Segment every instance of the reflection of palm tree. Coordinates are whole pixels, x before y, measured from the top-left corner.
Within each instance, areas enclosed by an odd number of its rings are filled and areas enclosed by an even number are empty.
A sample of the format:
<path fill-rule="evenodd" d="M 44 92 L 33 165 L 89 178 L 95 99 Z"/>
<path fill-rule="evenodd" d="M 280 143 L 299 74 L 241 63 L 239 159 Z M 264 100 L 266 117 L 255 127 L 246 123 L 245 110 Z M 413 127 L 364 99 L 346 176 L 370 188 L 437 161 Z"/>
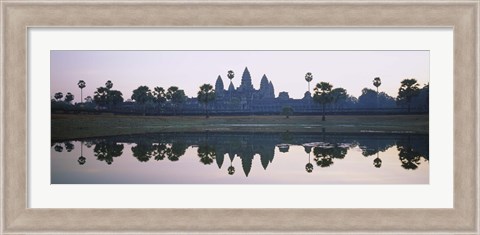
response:
<path fill-rule="evenodd" d="M 156 157 L 154 159 L 158 161 L 161 160 L 163 160 L 167 154 L 167 151 L 171 149 L 167 149 L 167 148 L 166 144 L 162 144 L 164 143 L 160 144 L 155 144 L 153 148 L 154 148 L 153 154 L 151 155 Z"/>
<path fill-rule="evenodd" d="M 313 164 L 310 163 L 310 160 L 309 163 L 307 163 L 305 168 L 308 173 L 311 173 L 313 170 Z"/>
<path fill-rule="evenodd" d="M 308 173 L 311 173 L 312 172 L 314 167 L 313 168 L 313 164 L 310 163 L 310 153 L 312 151 L 308 151 L 309 157 L 308 159 L 309 161 L 306 165 L 305 168 Z M 310 149 L 312 148 L 310 147 L 309 147 Z M 305 149 L 307 148 L 306 146 Z"/>
<path fill-rule="evenodd" d="M 332 150 L 332 157 L 338 159 L 342 159 L 346 156 L 347 152 L 347 148 L 343 148 L 338 146 L 335 146 Z"/>
<path fill-rule="evenodd" d="M 80 145 L 81 149 L 80 147 L 81 152 L 80 156 L 77 161 L 79 161 L 77 162 L 81 165 L 84 165 L 86 163 L 86 159 L 87 158 L 83 157 L 83 141 L 81 141 Z"/>
<path fill-rule="evenodd" d="M 72 142 L 66 141 L 68 142 L 64 142 L 65 148 L 67 152 L 71 152 L 74 148 L 74 144 L 70 143 Z"/>
<path fill-rule="evenodd" d="M 177 143 L 172 143 L 171 150 L 172 151 L 167 152 L 168 159 L 171 161 L 178 161 L 180 157 L 184 155 L 188 147 L 185 143 L 179 142 L 175 142 Z"/>
<path fill-rule="evenodd" d="M 425 160 L 425 156 L 424 156 L 414 148 L 411 142 L 411 136 L 408 136 L 408 140 L 398 141 L 397 144 L 397 149 L 399 152 L 399 158 L 402 163 L 402 167 L 405 169 L 409 170 L 413 170 L 417 169 L 420 164 L 420 159 L 423 157 Z"/>
<path fill-rule="evenodd" d="M 399 150 L 399 157 L 403 168 L 409 170 L 413 170 L 417 169 L 419 164 L 420 164 L 420 159 L 421 155 L 413 150 L 410 146 L 401 145 L 397 145 L 397 149 Z"/>
<path fill-rule="evenodd" d="M 228 173 L 229 175 L 233 175 L 235 172 L 235 168 L 233 166 L 229 166 L 231 167 L 228 167 Z"/>
<path fill-rule="evenodd" d="M 138 143 L 137 145 L 131 148 L 131 150 L 133 154 L 133 156 L 137 158 L 138 161 L 143 162 L 147 162 L 153 156 L 153 152 L 156 151 L 153 149 L 153 145 Z"/>
<path fill-rule="evenodd" d="M 94 144 L 94 142 L 92 141 L 87 141 L 86 140 L 85 145 L 87 148 L 91 148 Z"/>
<path fill-rule="evenodd" d="M 382 161 L 379 157 L 379 152 L 377 149 L 377 156 L 374 160 L 373 162 L 375 167 L 378 168 L 380 168 L 382 164 Z"/>
<path fill-rule="evenodd" d="M 86 158 L 82 156 L 80 156 L 77 161 L 78 161 L 79 165 L 84 165 L 86 162 Z"/>
<path fill-rule="evenodd" d="M 115 142 L 111 143 L 105 142 L 100 142 L 95 145 L 94 152 L 94 156 L 96 156 L 98 161 L 105 161 L 108 165 L 112 164 L 114 156 L 115 157 L 122 156 L 123 152 L 123 148 L 124 148 L 123 144 L 119 144 Z"/>
<path fill-rule="evenodd" d="M 229 153 L 230 162 L 230 166 L 228 168 L 228 173 L 229 175 L 233 175 L 235 173 L 235 169 L 232 164 L 233 164 L 234 155 Z"/>
<path fill-rule="evenodd" d="M 374 159 L 374 165 L 376 168 L 380 168 L 382 164 L 382 160 L 381 159 L 377 157 L 377 158 Z"/>
<path fill-rule="evenodd" d="M 204 144 L 204 145 L 199 146 L 197 151 L 198 155 L 200 158 L 200 163 L 201 161 L 204 165 L 208 165 L 212 163 L 216 156 L 215 149 L 213 146 L 209 146 L 208 144 Z"/>
<path fill-rule="evenodd" d="M 332 156 L 333 148 L 329 147 L 315 147 L 313 151 L 313 152 L 315 156 L 314 160 L 316 161 L 317 165 L 323 168 L 326 167 L 328 167 L 334 163 L 333 160 Z"/>
<path fill-rule="evenodd" d="M 57 152 L 62 152 L 63 151 L 63 147 L 59 144 L 57 144 L 54 146 L 54 150 Z"/>

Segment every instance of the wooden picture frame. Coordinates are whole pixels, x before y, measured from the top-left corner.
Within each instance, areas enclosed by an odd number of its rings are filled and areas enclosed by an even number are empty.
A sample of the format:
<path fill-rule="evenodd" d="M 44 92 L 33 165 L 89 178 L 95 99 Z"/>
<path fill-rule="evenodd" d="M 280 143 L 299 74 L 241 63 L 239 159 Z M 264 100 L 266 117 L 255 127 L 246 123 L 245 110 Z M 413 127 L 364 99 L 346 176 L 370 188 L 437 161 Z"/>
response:
<path fill-rule="evenodd" d="M 478 77 L 479 1 L 474 1 L 426 1 L 408 2 L 400 1 L 378 2 L 340 2 L 336 3 L 319 1 L 301 2 L 268 1 L 258 2 L 214 2 L 203 1 L 165 2 L 108 1 L 104 2 L 80 1 L 59 2 L 43 1 L 2 1 L 1 5 L 2 49 L 1 111 L 2 215 L 2 233 L 60 233 L 97 232 L 120 233 L 125 232 L 148 233 L 188 232 L 203 233 L 265 232 L 280 233 L 349 232 L 378 233 L 385 232 L 478 233 Z M 27 208 L 28 99 L 27 80 L 27 32 L 29 27 L 142 27 L 149 26 L 172 27 L 243 27 L 248 26 L 261 27 L 454 27 L 454 116 L 454 209 L 448 209 L 33 209 Z"/>

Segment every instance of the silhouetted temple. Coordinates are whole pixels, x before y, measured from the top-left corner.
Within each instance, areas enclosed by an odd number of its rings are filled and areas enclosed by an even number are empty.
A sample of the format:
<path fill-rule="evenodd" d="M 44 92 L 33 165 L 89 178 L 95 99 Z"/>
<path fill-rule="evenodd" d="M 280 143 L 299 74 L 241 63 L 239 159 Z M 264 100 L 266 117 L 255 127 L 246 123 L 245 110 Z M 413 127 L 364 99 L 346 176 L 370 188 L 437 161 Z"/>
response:
<path fill-rule="evenodd" d="M 264 73 L 261 79 L 259 89 L 255 89 L 252 83 L 250 72 L 246 66 L 241 78 L 241 84 L 236 89 L 231 79 L 227 89 L 222 78 L 219 74 L 215 83 L 215 99 L 209 106 L 209 110 L 214 113 L 273 113 L 277 114 L 282 111 L 283 107 L 288 106 L 292 107 L 295 112 L 312 112 L 314 107 L 318 108 L 319 106 L 313 102 L 312 96 L 310 92 L 306 92 L 303 99 L 290 99 L 288 92 L 283 91 L 279 93 L 278 97 L 275 97 L 275 92 L 274 85 Z M 200 112 L 204 110 L 198 108 L 199 104 L 197 100 L 194 98 L 188 100 L 185 109 L 186 112 L 197 110 Z"/>

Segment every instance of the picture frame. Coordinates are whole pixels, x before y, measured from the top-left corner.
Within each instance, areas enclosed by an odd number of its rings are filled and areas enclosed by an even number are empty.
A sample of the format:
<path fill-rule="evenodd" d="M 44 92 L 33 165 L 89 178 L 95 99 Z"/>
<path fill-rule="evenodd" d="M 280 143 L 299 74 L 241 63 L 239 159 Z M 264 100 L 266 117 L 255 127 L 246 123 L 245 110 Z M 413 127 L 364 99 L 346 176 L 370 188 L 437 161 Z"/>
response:
<path fill-rule="evenodd" d="M 373 2 L 364 1 L 335 3 L 323 1 L 298 2 L 274 1 L 253 2 L 249 1 L 192 1 L 180 2 L 158 1 L 109 1 L 103 2 L 81 1 L 60 2 L 40 1 L 2 1 L 1 6 L 2 44 L 1 121 L 2 221 L 1 232 L 9 234 L 26 233 L 79 233 L 86 232 L 123 233 L 127 232 L 144 233 L 349 233 L 357 232 L 364 233 L 451 233 L 478 234 L 478 93 L 479 1 L 442 1 L 438 2 L 424 1 L 411 2 L 403 1 Z M 27 207 L 28 155 L 28 85 L 27 31 L 31 27 L 151 27 L 368 27 L 453 27 L 454 34 L 454 209 L 215 209 L 32 209 Z M 219 219 L 223 223 L 211 223 Z M 6 146 L 19 146 L 14 149 Z"/>

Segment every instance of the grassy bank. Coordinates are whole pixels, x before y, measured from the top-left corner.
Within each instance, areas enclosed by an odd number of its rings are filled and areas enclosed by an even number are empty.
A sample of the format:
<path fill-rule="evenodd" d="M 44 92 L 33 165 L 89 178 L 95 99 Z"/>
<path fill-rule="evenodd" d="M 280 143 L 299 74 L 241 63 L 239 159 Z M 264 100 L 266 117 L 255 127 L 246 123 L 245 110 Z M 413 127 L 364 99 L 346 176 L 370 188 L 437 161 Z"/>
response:
<path fill-rule="evenodd" d="M 378 116 L 327 116 L 327 120 L 322 122 L 320 116 L 292 116 L 288 119 L 283 116 L 245 116 L 211 117 L 207 119 L 201 116 L 180 116 L 172 117 L 100 115 L 84 115 L 52 114 L 52 140 L 81 138 L 159 132 L 180 132 L 213 131 L 236 132 L 248 131 L 269 132 L 321 132 L 323 127 L 328 132 L 399 132 L 428 133 L 428 115 L 400 115 Z"/>

